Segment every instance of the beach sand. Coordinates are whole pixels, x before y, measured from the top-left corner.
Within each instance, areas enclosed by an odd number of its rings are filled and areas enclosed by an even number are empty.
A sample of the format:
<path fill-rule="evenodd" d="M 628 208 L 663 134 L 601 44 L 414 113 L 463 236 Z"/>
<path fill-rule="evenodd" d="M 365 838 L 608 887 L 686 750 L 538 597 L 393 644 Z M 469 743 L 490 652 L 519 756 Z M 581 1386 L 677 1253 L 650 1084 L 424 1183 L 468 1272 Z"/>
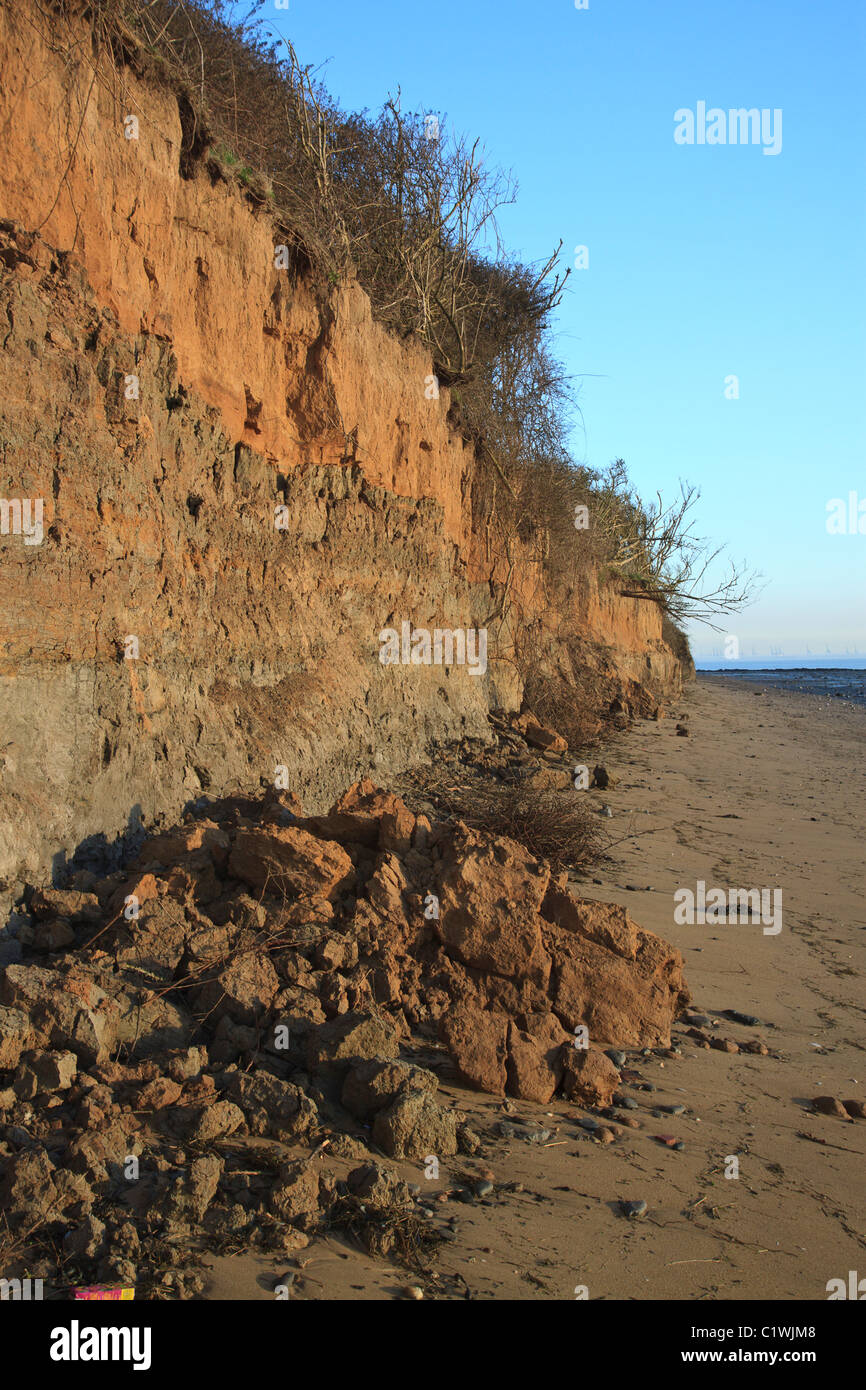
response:
<path fill-rule="evenodd" d="M 719 1022 L 704 1031 L 741 1043 L 757 1037 L 770 1048 L 767 1056 L 703 1049 L 677 1024 L 674 1039 L 683 1056 L 629 1059 L 655 1091 L 622 1088 L 638 1102 L 641 1129 L 627 1130 L 606 1147 L 578 1129 L 573 1105 L 509 1103 L 515 1114 L 552 1130 L 546 1146 L 489 1136 L 503 1114 L 502 1102 L 443 1081 L 440 1097 L 461 1106 L 485 1140 L 485 1160 L 444 1160 L 438 1181 L 425 1181 L 420 1164 L 395 1164 L 407 1180 L 420 1182 L 438 1216 L 455 1218 L 456 1237 L 425 1276 L 362 1254 L 340 1236 L 318 1239 L 296 1257 L 275 1261 L 237 1256 L 212 1260 L 211 1298 L 272 1299 L 275 1277 L 294 1269 L 293 1299 L 390 1299 L 416 1283 L 430 1296 L 494 1299 L 572 1299 L 584 1287 L 590 1299 L 738 1300 L 745 1299 L 824 1300 L 829 1279 L 866 1276 L 866 1120 L 848 1121 L 811 1112 L 810 1097 L 866 1100 L 866 1039 L 863 982 L 866 951 L 862 858 L 866 834 L 866 709 L 831 699 L 731 684 L 722 677 L 703 677 L 657 722 L 641 722 L 594 754 L 617 781 L 608 790 L 583 793 L 614 812 L 605 823 L 615 844 L 577 888 L 584 896 L 623 903 L 637 921 L 680 947 L 695 1011 Z M 674 923 L 674 892 L 702 880 L 710 887 L 782 889 L 782 931 L 769 936 L 758 922 L 681 926 Z M 490 1167 L 498 1184 L 519 1182 L 523 1188 L 466 1205 L 435 1200 L 462 1173 Z M 645 1199 L 648 1213 L 640 1222 L 623 1218 L 619 1201 Z M 759 1018 L 754 1028 L 724 1018 L 730 1008 Z M 680 1103 L 686 1114 L 653 1118 L 652 1107 Z M 664 1147 L 652 1137 L 661 1132 L 685 1143 L 683 1152 Z M 358 1162 L 328 1160 L 329 1171 L 347 1171 Z M 725 1177 L 729 1156 L 738 1157 L 739 1177 Z M 681 715 L 687 715 L 688 738 L 675 733 Z"/>

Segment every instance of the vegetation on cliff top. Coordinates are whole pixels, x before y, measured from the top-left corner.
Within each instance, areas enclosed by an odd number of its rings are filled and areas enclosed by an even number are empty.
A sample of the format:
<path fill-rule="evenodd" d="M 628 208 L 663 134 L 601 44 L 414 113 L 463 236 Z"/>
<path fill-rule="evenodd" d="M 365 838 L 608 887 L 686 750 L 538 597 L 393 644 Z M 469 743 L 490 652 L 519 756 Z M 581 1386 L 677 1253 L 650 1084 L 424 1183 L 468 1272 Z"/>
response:
<path fill-rule="evenodd" d="M 84 12 L 92 23 L 96 56 L 110 56 L 119 74 L 126 63 L 172 84 L 178 95 L 183 133 L 181 169 L 188 174 L 204 159 L 213 177 L 234 178 L 255 202 L 269 205 L 291 239 L 299 266 L 331 285 L 354 275 L 369 295 L 375 316 L 398 336 L 416 338 L 429 349 L 438 381 L 450 388 L 454 419 L 474 443 L 479 463 L 473 501 L 512 567 L 517 544 L 568 588 L 588 566 L 618 582 L 620 592 L 660 604 L 669 622 L 712 618 L 745 606 L 752 579 L 734 566 L 717 579 L 718 552 L 694 534 L 691 513 L 699 492 L 684 484 L 675 503 L 643 503 L 630 485 L 621 459 L 602 475 L 574 460 L 570 445 L 575 393 L 555 353 L 551 320 L 569 273 L 560 269 L 560 246 L 538 267 L 519 263 L 501 243 L 495 214 L 517 194 L 513 179 L 488 164 L 482 147 L 446 130 L 436 114 L 403 111 L 398 92 L 376 114 L 344 112 L 287 41 L 268 31 L 259 0 L 239 20 L 224 0 L 48 0 L 61 22 Z"/>

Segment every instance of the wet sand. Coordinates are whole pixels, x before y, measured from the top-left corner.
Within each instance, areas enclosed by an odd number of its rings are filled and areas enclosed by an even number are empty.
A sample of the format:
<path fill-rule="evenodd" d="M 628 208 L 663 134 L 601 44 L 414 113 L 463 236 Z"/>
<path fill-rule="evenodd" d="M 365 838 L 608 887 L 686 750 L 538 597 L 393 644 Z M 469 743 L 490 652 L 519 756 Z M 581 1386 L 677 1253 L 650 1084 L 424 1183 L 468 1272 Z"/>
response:
<path fill-rule="evenodd" d="M 446 1055 L 441 1052 L 442 1097 L 463 1109 L 485 1140 L 485 1158 L 444 1160 L 438 1181 L 426 1181 L 420 1164 L 396 1163 L 403 1177 L 421 1184 L 439 1218 L 455 1217 L 456 1238 L 434 1264 L 439 1278 L 423 1277 L 360 1253 L 338 1236 L 317 1240 L 296 1256 L 274 1261 L 236 1256 L 212 1261 L 211 1298 L 273 1299 L 274 1277 L 294 1269 L 293 1299 L 391 1299 L 418 1283 L 428 1298 L 573 1299 L 580 1285 L 591 1299 L 826 1300 L 828 1280 L 866 1272 L 866 1120 L 848 1121 L 812 1113 L 807 1099 L 820 1095 L 866 1100 L 866 1036 L 863 980 L 866 952 L 862 859 L 866 833 L 866 709 L 831 699 L 727 683 L 703 676 L 660 722 L 642 722 L 592 755 L 617 779 L 614 787 L 584 794 L 611 807 L 609 856 L 577 885 L 584 896 L 623 903 L 639 923 L 674 942 L 683 951 L 694 1010 L 719 1022 L 705 1031 L 740 1043 L 757 1038 L 767 1044 L 770 1056 L 702 1049 L 678 1023 L 673 1040 L 683 1056 L 629 1059 L 654 1092 L 625 1087 L 641 1125 L 605 1147 L 577 1128 L 575 1107 L 557 1101 L 545 1107 L 514 1101 L 506 1118 L 501 1102 L 449 1083 Z M 677 926 L 673 893 L 701 879 L 710 887 L 782 889 L 782 931 L 771 936 L 756 922 Z M 524 1186 L 469 1205 L 435 1200 L 461 1174 L 489 1168 L 499 1183 Z M 517 1117 L 538 1122 L 552 1132 L 545 1146 L 490 1136 L 499 1119 Z M 649 1213 L 639 1223 L 623 1219 L 618 1203 L 646 1199 Z M 761 1026 L 743 1026 L 724 1017 L 728 1008 L 758 1017 Z M 686 1114 L 653 1118 L 654 1105 L 685 1104 Z M 652 1137 L 663 1132 L 685 1143 L 682 1153 L 662 1146 Z M 322 1159 L 338 1175 L 358 1162 Z M 726 1160 L 738 1157 L 739 1178 L 725 1177 Z M 688 716 L 689 737 L 675 734 L 681 713 Z"/>

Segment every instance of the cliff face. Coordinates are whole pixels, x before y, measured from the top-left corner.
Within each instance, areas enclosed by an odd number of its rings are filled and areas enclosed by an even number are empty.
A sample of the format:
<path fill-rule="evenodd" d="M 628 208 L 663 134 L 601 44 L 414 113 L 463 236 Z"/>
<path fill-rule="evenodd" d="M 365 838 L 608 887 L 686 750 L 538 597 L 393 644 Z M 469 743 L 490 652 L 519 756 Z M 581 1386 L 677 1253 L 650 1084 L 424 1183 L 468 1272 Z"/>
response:
<path fill-rule="evenodd" d="M 108 836 L 179 811 L 188 799 L 273 780 L 280 764 L 314 811 L 360 774 L 385 775 L 423 757 L 427 739 L 486 733 L 489 706 L 519 706 L 521 686 L 512 658 L 514 617 L 497 618 L 506 566 L 472 507 L 473 452 L 449 418 L 449 393 L 431 393 L 432 364 L 419 347 L 393 340 L 372 319 L 368 300 L 357 284 L 323 291 L 284 244 L 268 210 L 181 156 L 184 127 L 177 96 L 154 81 L 94 60 L 89 29 L 82 19 L 77 49 L 58 51 L 40 6 L 0 4 L 0 220 L 0 496 L 35 519 L 42 504 L 42 538 L 16 533 L 16 508 L 6 507 L 0 546 L 0 770 L 0 887 L 10 891 L 22 874 L 41 879 L 87 836 Z M 679 684 L 681 669 L 653 604 L 621 597 L 591 572 L 558 608 L 534 566 L 518 554 L 511 587 L 554 663 L 567 668 L 562 639 L 578 633 L 587 656 L 636 699 L 650 703 Z M 417 628 L 489 628 L 486 672 L 463 666 L 381 666 L 379 632 L 407 620 Z M 138 139 L 126 139 L 130 114 L 138 120 Z"/>

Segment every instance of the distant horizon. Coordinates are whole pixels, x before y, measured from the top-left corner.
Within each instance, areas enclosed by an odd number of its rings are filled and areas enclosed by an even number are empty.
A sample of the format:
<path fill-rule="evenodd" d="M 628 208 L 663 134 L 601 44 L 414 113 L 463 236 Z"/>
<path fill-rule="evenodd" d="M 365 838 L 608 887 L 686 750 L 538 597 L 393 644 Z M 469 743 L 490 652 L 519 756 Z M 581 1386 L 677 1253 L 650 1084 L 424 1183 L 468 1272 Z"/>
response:
<path fill-rule="evenodd" d="M 710 671 L 765 670 L 770 671 L 800 669 L 844 669 L 849 670 L 866 669 L 866 654 L 847 655 L 833 654 L 822 657 L 817 657 L 811 654 L 801 654 L 789 657 L 779 657 L 763 654 L 748 659 L 726 660 L 720 656 L 694 658 L 695 670 Z"/>

